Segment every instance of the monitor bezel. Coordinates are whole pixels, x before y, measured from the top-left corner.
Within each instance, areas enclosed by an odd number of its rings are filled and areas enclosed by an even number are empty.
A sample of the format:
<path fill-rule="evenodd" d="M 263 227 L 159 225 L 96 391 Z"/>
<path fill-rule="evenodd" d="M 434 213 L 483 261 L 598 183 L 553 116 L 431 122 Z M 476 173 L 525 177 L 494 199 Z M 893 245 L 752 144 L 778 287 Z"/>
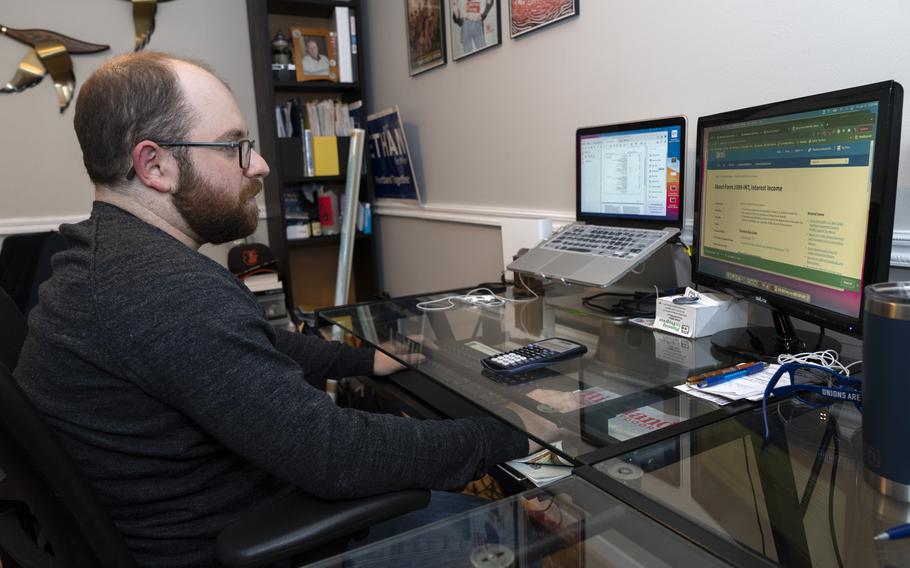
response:
<path fill-rule="evenodd" d="M 576 220 L 594 225 L 606 225 L 636 228 L 654 228 L 675 227 L 681 230 L 685 219 L 685 174 L 687 157 L 686 134 L 687 118 L 683 115 L 653 119 L 597 126 L 581 127 L 576 130 Z M 621 216 L 615 216 L 592 213 L 584 213 L 581 208 L 581 137 L 601 134 L 621 132 L 629 132 L 654 128 L 668 128 L 671 127 L 680 127 L 680 149 L 679 218 L 675 221 L 669 221 L 665 219 L 631 219 Z"/>
<path fill-rule="evenodd" d="M 862 335 L 862 319 L 866 285 L 888 280 L 895 206 L 903 92 L 901 85 L 893 80 L 873 84 L 803 97 L 701 117 L 697 122 L 696 144 L 692 270 L 692 283 L 720 290 L 728 290 L 746 299 L 820 326 L 858 337 Z M 869 216 L 867 222 L 865 257 L 862 277 L 863 289 L 859 313 L 855 317 L 771 294 L 745 284 L 731 281 L 699 271 L 700 255 L 700 233 L 703 204 L 703 157 L 705 129 L 719 126 L 864 102 L 878 102 L 879 107 L 873 163 Z"/>

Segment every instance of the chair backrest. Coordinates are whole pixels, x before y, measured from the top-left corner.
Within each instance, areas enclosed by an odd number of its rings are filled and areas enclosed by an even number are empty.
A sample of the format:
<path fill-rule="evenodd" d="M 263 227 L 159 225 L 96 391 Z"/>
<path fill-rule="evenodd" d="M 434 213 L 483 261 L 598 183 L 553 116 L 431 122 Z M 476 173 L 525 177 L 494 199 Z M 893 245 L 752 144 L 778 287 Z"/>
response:
<path fill-rule="evenodd" d="M 4 365 L 10 372 L 14 369 L 17 363 L 21 349 L 27 335 L 27 324 L 24 316 L 15 303 L 4 291 L 0 288 L 0 365 Z"/>
<path fill-rule="evenodd" d="M 66 249 L 68 245 L 66 239 L 59 232 L 51 231 L 50 232 L 13 235 L 4 238 L 0 250 L 0 285 L 13 300 L 23 314 L 28 314 L 38 301 L 38 286 L 51 275 L 51 257 L 58 252 Z"/>
<path fill-rule="evenodd" d="M 92 490 L 47 423 L 16 383 L 9 371 L 0 365 L 0 469 L 6 473 L 6 479 L 0 482 L 15 486 L 19 495 L 37 521 L 52 548 L 55 564 L 67 568 L 132 568 L 135 563 L 119 533 L 97 500 Z"/>

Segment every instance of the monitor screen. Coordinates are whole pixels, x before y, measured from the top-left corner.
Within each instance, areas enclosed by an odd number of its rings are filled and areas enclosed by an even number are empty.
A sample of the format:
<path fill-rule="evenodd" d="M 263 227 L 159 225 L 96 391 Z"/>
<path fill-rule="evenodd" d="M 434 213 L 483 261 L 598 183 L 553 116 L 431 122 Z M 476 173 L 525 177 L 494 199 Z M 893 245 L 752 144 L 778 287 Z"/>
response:
<path fill-rule="evenodd" d="M 587 222 L 640 221 L 679 225 L 682 213 L 682 196 L 683 162 L 685 150 L 685 117 L 579 129 L 577 133 L 578 187 L 578 218 Z"/>
<path fill-rule="evenodd" d="M 701 118 L 698 125 L 697 154 L 695 257 L 692 280 L 745 293 L 748 297 L 816 323 L 855 333 L 861 312 L 863 285 L 887 277 L 896 180 L 897 157 L 892 138 L 899 130 L 900 102 L 893 102 L 895 82 L 876 85 Z M 877 233 L 887 225 L 887 235 Z"/>

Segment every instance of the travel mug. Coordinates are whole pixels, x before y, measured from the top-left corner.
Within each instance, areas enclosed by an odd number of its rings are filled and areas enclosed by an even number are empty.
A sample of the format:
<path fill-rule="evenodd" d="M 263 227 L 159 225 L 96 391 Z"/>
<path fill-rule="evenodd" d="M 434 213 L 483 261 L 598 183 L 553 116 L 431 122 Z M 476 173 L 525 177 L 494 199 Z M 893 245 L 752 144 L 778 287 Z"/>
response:
<path fill-rule="evenodd" d="M 863 336 L 863 412 L 862 416 L 865 477 L 870 484 L 883 494 L 910 503 L 910 453 L 907 449 L 907 437 L 910 432 L 910 375 L 908 371 L 907 347 L 910 342 L 910 282 L 870 284 L 865 289 Z"/>

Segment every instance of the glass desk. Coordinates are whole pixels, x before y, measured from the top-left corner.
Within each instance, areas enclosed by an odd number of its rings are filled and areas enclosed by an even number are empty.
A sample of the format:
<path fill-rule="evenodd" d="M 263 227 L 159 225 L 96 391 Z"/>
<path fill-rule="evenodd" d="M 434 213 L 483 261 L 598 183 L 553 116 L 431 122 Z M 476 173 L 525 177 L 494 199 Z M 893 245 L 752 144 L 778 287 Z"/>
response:
<path fill-rule="evenodd" d="M 732 363 L 712 353 L 709 338 L 691 340 L 620 323 L 588 312 L 582 305 L 582 296 L 576 286 L 547 291 L 547 297 L 486 308 L 457 302 L 451 310 L 427 312 L 417 309 L 417 303 L 453 294 L 418 296 L 327 309 L 319 312 L 320 319 L 337 325 L 404 362 L 421 375 L 405 385 L 405 372 L 388 378 L 399 383 L 411 394 L 429 381 L 450 397 L 453 393 L 487 413 L 501 418 L 578 464 L 593 463 L 634 447 L 640 447 L 754 407 L 752 403 L 735 403 L 722 407 L 686 395 L 673 389 L 691 374 Z M 503 379 L 483 371 L 479 360 L 491 353 L 510 350 L 549 337 L 563 337 L 586 345 L 589 351 L 582 357 L 558 363 L 515 379 Z M 516 408 L 552 422 L 543 429 L 529 425 L 513 412 Z M 636 458 L 643 463 L 668 459 L 647 449 Z M 417 360 L 404 354 L 419 354 Z"/>
<path fill-rule="evenodd" d="M 727 565 L 705 551 L 577 477 L 571 477 L 540 489 L 535 489 L 378 542 L 313 565 L 313 567 L 367 567 L 373 565 L 423 566 L 469 568 L 568 567 L 593 566 L 669 568 L 687 566 L 713 568 Z"/>
<path fill-rule="evenodd" d="M 634 464 L 635 455 L 622 455 L 591 467 L 582 468 L 576 472 L 636 508 L 656 518 L 734 564 L 744 566 L 774 564 L 798 567 L 837 567 L 910 566 L 910 539 L 875 543 L 873 536 L 888 528 L 910 521 L 910 505 L 879 495 L 863 478 L 861 416 L 852 403 L 839 403 L 818 410 L 791 398 L 769 405 L 770 444 L 764 448 L 762 414 L 759 408 L 656 444 L 655 453 L 671 459 L 644 467 Z"/>

